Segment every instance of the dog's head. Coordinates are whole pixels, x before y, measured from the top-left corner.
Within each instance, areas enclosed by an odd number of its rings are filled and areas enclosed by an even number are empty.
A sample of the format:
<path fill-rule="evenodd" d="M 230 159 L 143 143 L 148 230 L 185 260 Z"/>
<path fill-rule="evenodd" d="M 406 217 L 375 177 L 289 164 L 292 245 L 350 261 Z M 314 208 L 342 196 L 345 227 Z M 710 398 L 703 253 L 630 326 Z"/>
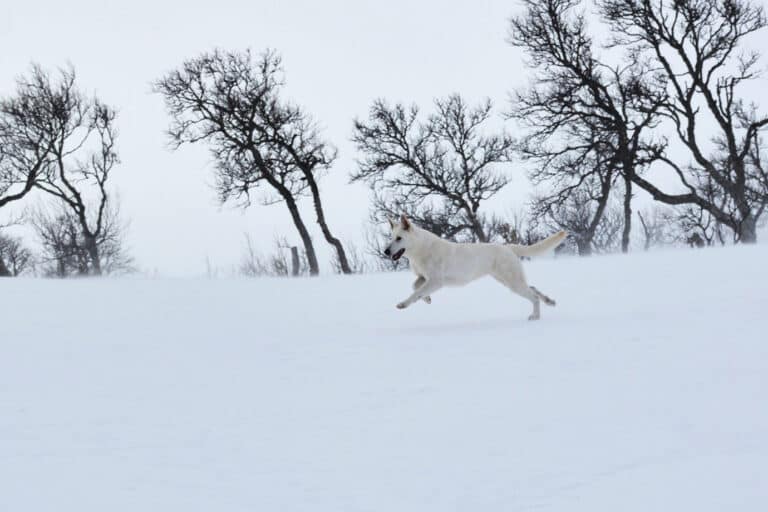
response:
<path fill-rule="evenodd" d="M 411 243 L 414 234 L 412 225 L 405 215 L 402 215 L 399 222 L 389 221 L 391 229 L 391 239 L 389 244 L 384 251 L 385 255 L 390 257 L 394 261 L 399 260 L 405 253 Z"/>

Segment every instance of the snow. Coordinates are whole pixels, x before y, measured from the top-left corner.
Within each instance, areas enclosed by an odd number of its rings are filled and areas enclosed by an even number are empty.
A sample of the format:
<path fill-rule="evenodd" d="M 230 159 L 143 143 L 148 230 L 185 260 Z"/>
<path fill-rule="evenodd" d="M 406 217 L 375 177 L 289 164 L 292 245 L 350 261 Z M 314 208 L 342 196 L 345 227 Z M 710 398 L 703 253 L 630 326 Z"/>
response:
<path fill-rule="evenodd" d="M 557 308 L 543 308 L 540 323 L 527 322 L 530 305 L 490 280 L 435 293 L 433 305 L 419 303 L 402 312 L 393 307 L 408 294 L 413 277 L 406 273 L 286 280 L 129 279 L 64 281 L 0 280 L 0 511 L 519 511 L 763 510 L 768 500 L 768 339 L 763 332 L 768 306 L 768 246 L 717 249 L 666 251 L 628 256 L 547 259 L 525 263 L 530 282 L 559 302 Z"/>

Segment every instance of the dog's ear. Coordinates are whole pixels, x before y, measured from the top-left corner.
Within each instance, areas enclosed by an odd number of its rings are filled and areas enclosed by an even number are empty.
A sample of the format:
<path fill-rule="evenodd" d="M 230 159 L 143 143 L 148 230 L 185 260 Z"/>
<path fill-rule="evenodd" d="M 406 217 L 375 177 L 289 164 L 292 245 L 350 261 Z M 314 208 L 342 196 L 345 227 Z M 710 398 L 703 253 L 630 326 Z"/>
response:
<path fill-rule="evenodd" d="M 405 214 L 401 215 L 401 224 L 403 229 L 408 231 L 411 227 L 410 221 L 407 218 Z"/>
<path fill-rule="evenodd" d="M 387 219 L 391 229 L 394 229 L 395 225 L 395 223 L 391 218 L 387 217 Z"/>

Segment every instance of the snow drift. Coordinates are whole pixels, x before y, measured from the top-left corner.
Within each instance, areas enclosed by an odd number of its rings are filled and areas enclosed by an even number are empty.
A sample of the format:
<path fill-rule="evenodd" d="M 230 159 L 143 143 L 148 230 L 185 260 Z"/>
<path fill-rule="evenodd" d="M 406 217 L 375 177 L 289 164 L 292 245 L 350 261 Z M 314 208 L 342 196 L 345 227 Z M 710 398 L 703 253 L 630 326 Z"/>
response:
<path fill-rule="evenodd" d="M 758 246 L 603 257 L 550 259 L 526 263 L 529 282 L 559 301 L 557 308 L 543 308 L 540 323 L 525 321 L 531 305 L 489 279 L 435 294 L 432 306 L 419 303 L 402 312 L 393 306 L 409 293 L 412 276 L 406 273 L 288 280 L 0 280 L 0 510 L 15 511 L 273 511 L 622 510 L 763 510 L 768 500 L 768 336 L 764 333 L 768 303 L 768 247 Z"/>

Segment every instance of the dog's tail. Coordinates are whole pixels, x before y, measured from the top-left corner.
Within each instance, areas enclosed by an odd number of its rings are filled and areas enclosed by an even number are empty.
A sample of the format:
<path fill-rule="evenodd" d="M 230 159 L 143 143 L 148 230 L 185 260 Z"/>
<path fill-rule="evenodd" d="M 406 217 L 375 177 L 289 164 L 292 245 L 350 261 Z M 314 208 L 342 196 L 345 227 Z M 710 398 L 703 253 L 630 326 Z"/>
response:
<path fill-rule="evenodd" d="M 565 231 L 561 231 L 535 244 L 528 246 L 511 244 L 510 247 L 518 256 L 527 257 L 534 257 L 553 249 L 562 243 L 563 240 L 567 237 L 567 233 Z"/>

